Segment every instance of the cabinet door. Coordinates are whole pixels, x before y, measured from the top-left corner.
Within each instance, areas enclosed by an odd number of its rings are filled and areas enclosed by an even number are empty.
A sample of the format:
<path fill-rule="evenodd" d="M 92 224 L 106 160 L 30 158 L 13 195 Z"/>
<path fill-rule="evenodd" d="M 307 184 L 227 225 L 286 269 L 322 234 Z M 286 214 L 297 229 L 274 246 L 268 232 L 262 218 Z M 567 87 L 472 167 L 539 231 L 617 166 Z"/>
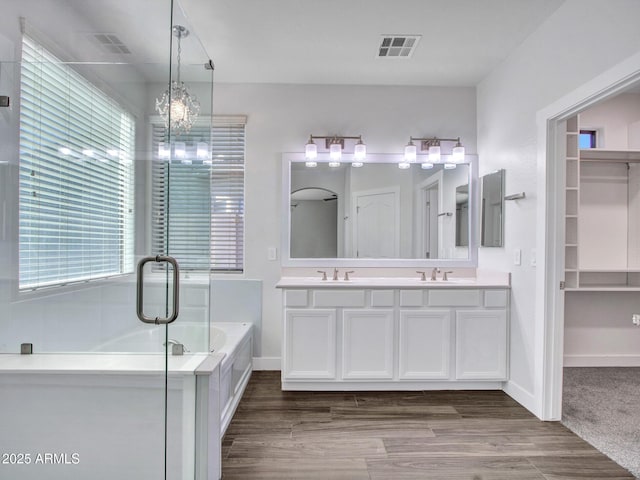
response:
<path fill-rule="evenodd" d="M 343 315 L 342 375 L 342 379 L 393 379 L 394 310 L 375 310 L 359 309 L 357 310 L 344 310 Z"/>
<path fill-rule="evenodd" d="M 448 379 L 450 375 L 450 346 L 451 342 L 450 315 L 450 310 L 405 310 L 400 312 L 399 337 L 399 378 L 407 380 L 420 379 Z"/>
<path fill-rule="evenodd" d="M 507 372 L 507 315 L 505 310 L 467 310 L 456 312 L 456 378 L 472 380 L 505 380 Z"/>
<path fill-rule="evenodd" d="M 284 357 L 283 366 L 285 379 L 335 379 L 336 375 L 335 361 L 336 357 L 336 314 L 334 309 L 287 309 L 285 313 L 284 332 Z"/>

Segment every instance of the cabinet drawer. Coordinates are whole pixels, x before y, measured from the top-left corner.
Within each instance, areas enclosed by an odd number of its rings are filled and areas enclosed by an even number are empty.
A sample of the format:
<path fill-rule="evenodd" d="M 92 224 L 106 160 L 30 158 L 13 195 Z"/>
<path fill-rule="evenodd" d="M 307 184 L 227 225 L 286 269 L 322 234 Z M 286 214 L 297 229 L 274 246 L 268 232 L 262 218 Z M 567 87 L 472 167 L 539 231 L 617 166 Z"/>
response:
<path fill-rule="evenodd" d="M 314 307 L 365 307 L 365 290 L 314 290 L 312 293 Z"/>
<path fill-rule="evenodd" d="M 284 290 L 284 305 L 287 307 L 306 307 L 308 304 L 308 294 L 307 290 Z"/>
<path fill-rule="evenodd" d="M 450 306 L 454 307 L 459 306 L 481 306 L 481 292 L 478 290 L 454 289 L 456 290 L 434 289 L 428 291 L 428 305 L 437 307 Z"/>
<path fill-rule="evenodd" d="M 484 307 L 499 307 L 503 308 L 507 306 L 507 300 L 508 298 L 506 290 L 488 290 L 484 292 Z"/>

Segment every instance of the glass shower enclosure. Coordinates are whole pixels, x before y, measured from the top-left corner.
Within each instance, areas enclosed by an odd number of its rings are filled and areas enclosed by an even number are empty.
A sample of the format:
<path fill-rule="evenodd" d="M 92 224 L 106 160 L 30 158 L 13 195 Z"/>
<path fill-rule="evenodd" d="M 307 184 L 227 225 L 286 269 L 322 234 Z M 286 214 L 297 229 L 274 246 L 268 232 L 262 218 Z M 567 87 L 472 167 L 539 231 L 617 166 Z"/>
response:
<path fill-rule="evenodd" d="M 0 455 L 0 478 L 40 479 L 133 478 L 139 479 L 196 478 L 193 460 L 194 426 L 184 419 L 194 414 L 195 381 L 192 374 L 210 350 L 209 316 L 211 114 L 213 73 L 211 61 L 178 0 L 12 0 L 4 3 L 0 27 L 0 386 Z"/>

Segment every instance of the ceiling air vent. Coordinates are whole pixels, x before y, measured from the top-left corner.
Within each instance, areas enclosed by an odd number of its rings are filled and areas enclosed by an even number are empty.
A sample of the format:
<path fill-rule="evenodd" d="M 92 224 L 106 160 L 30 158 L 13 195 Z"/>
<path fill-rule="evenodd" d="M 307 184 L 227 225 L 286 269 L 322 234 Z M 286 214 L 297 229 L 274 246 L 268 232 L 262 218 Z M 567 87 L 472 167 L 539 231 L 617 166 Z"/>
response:
<path fill-rule="evenodd" d="M 116 54 L 131 54 L 131 52 L 127 46 L 114 34 L 106 33 L 100 33 L 92 35 L 93 39 L 97 42 L 100 47 L 105 53 Z"/>
<path fill-rule="evenodd" d="M 420 35 L 382 35 L 376 58 L 410 58 L 414 51 L 421 37 Z"/>

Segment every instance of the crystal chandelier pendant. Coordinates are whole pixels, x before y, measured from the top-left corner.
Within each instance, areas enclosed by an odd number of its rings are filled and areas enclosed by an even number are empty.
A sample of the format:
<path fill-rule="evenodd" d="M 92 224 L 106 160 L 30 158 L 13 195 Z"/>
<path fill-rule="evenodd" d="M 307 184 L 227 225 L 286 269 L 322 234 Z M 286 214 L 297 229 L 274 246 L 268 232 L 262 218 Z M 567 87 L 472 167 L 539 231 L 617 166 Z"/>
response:
<path fill-rule="evenodd" d="M 176 80 L 171 82 L 170 89 L 166 90 L 160 99 L 156 99 L 156 109 L 163 119 L 165 123 L 166 128 L 178 134 L 189 132 L 198 117 L 200 109 L 200 104 L 196 97 L 190 94 L 185 84 L 180 80 L 181 54 L 181 39 L 187 36 L 189 32 L 186 28 L 179 25 L 173 26 L 173 34 L 178 38 L 177 69 Z"/>

